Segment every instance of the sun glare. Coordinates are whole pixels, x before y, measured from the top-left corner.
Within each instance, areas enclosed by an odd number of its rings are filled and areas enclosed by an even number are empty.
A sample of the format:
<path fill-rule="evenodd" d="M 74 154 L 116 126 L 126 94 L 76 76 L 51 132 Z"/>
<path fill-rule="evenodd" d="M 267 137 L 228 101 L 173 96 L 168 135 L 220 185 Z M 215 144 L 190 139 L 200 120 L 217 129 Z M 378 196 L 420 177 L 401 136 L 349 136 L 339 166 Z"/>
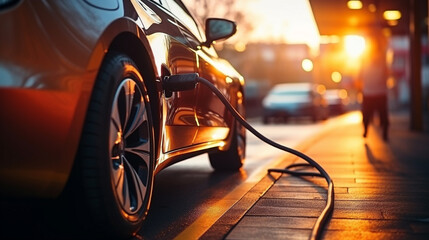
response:
<path fill-rule="evenodd" d="M 362 36 L 354 35 L 349 35 L 345 37 L 345 49 L 347 54 L 351 57 L 356 58 L 360 56 L 362 54 L 365 49 L 365 40 Z"/>
<path fill-rule="evenodd" d="M 317 51 L 320 43 L 320 35 L 314 18 L 309 0 L 271 0 L 269 5 L 266 1 L 260 0 L 255 0 L 251 1 L 245 0 L 240 0 L 247 11 L 247 15 L 256 22 L 258 23 L 248 36 L 250 42 L 276 42 L 299 43 L 305 43 L 313 50 Z"/>
<path fill-rule="evenodd" d="M 358 112 L 354 112 L 354 113 L 347 115 L 347 117 L 345 119 L 346 122 L 350 124 L 353 124 L 358 123 L 362 121 L 362 115 Z"/>

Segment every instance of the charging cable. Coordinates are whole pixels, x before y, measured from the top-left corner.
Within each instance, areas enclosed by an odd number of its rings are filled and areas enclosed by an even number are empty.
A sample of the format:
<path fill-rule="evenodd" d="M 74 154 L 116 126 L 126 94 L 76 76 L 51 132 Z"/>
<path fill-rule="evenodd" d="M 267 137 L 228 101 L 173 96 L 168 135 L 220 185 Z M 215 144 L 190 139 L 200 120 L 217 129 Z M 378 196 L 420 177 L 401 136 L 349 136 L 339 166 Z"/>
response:
<path fill-rule="evenodd" d="M 313 176 L 326 178 L 325 179 L 328 185 L 328 193 L 325 207 L 317 219 L 313 227 L 310 237 L 311 240 L 320 239 L 323 228 L 334 208 L 334 185 L 332 180 L 329 175 L 318 163 L 308 156 L 296 150 L 277 143 L 269 139 L 260 133 L 250 125 L 230 103 L 218 89 L 209 81 L 201 77 L 196 73 L 189 74 L 181 74 L 168 76 L 164 78 L 162 82 L 163 88 L 166 92 L 172 92 L 190 90 L 194 89 L 197 83 L 203 84 L 211 89 L 236 119 L 238 121 L 253 134 L 261 140 L 266 143 L 281 150 L 288 152 L 306 161 L 307 163 L 292 164 L 283 169 L 268 169 L 268 173 L 273 172 L 285 173 L 297 176 Z M 319 172 L 307 172 L 291 170 L 295 168 L 303 168 L 315 168 Z"/>

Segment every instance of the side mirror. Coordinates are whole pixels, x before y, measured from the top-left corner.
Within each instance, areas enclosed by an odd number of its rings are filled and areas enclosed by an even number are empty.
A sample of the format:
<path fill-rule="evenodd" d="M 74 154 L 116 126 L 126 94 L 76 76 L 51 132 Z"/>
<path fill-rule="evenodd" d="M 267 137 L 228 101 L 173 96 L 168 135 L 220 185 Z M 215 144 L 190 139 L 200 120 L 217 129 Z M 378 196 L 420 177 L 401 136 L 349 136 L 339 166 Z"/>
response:
<path fill-rule="evenodd" d="M 205 31 L 206 37 L 207 39 L 205 43 L 202 44 L 205 46 L 209 46 L 215 41 L 221 39 L 226 39 L 235 34 L 237 29 L 235 22 L 229 20 L 216 18 L 208 18 L 206 21 L 205 25 L 206 25 Z"/>

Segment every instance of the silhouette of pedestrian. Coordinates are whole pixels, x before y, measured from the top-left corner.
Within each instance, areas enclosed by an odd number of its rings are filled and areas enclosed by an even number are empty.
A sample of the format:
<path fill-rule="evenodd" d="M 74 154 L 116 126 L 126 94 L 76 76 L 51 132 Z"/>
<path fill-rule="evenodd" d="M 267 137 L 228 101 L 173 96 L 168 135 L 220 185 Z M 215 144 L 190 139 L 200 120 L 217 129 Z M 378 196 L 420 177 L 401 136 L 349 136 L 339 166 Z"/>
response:
<path fill-rule="evenodd" d="M 383 138 L 386 142 L 388 139 L 388 131 L 389 123 L 388 110 L 387 87 L 386 83 L 388 76 L 388 72 L 386 62 L 386 47 L 385 40 L 381 34 L 373 32 L 367 40 L 367 53 L 363 59 L 361 73 L 361 78 L 363 82 L 362 93 L 363 94 L 362 111 L 364 130 L 363 137 L 367 137 L 369 124 L 373 118 L 374 113 L 378 113 L 383 134 Z"/>

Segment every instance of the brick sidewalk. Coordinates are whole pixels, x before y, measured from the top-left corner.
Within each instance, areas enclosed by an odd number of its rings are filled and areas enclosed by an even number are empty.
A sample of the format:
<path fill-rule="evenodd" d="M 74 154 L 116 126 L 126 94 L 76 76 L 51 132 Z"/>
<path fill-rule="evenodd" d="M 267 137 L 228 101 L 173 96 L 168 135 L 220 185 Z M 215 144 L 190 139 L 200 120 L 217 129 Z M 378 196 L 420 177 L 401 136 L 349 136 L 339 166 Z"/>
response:
<path fill-rule="evenodd" d="M 327 130 L 310 140 L 299 149 L 320 163 L 333 179 L 335 188 L 335 205 L 333 214 L 323 233 L 323 239 L 429 239 L 429 134 L 409 132 L 406 114 L 392 114 L 391 119 L 390 140 L 386 144 L 381 138 L 378 129 L 371 127 L 367 139 L 362 138 L 361 113 L 353 112 L 340 117 Z M 313 225 L 325 204 L 327 184 L 324 179 L 311 177 L 299 178 L 287 175 L 274 174 L 268 175 L 234 206 L 208 231 L 203 235 L 201 239 L 308 239 Z M 287 154 L 281 168 L 298 159 Z"/>

